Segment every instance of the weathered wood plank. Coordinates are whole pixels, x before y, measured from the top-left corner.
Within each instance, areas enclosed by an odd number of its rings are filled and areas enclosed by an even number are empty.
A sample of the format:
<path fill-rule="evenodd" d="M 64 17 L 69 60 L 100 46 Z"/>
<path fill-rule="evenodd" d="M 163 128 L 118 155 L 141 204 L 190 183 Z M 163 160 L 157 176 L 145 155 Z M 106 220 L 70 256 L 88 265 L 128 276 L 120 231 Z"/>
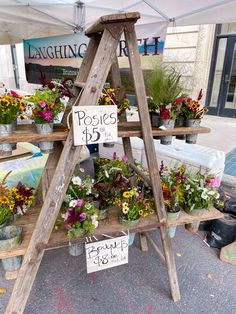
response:
<path fill-rule="evenodd" d="M 131 22 L 135 23 L 140 17 L 140 13 L 138 12 L 129 12 L 127 13 L 113 14 L 109 15 L 101 16 L 95 23 L 85 30 L 85 35 L 90 36 L 95 33 L 102 32 L 108 23 L 118 23 Z"/>
<path fill-rule="evenodd" d="M 161 223 L 162 222 L 165 224 L 160 228 L 164 254 L 168 271 L 168 275 L 171 289 L 171 293 L 174 301 L 180 300 L 180 294 L 176 270 L 175 261 L 170 238 L 168 232 L 166 222 L 167 218 L 163 198 L 159 175 L 159 171 L 154 144 L 152 136 L 152 131 L 148 109 L 145 88 L 141 66 L 141 63 L 138 51 L 136 35 L 133 24 L 132 31 L 130 26 L 128 30 L 125 29 L 125 38 L 128 49 L 129 59 L 135 87 L 135 91 L 138 102 L 139 117 L 140 119 L 142 130 L 142 135 L 147 155 L 148 168 L 150 169 L 150 176 L 157 214 Z"/>

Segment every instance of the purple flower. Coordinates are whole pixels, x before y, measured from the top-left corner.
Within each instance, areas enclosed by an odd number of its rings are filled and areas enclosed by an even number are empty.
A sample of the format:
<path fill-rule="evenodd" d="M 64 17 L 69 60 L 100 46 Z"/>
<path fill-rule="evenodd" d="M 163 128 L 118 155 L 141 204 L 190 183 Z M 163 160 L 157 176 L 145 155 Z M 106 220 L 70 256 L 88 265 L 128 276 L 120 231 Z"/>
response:
<path fill-rule="evenodd" d="M 79 214 L 79 220 L 82 221 L 83 221 L 87 218 L 86 213 L 83 212 Z"/>
<path fill-rule="evenodd" d="M 46 107 L 46 103 L 41 99 L 38 101 L 38 105 L 39 104 L 41 108 L 45 108 Z"/>
<path fill-rule="evenodd" d="M 123 163 L 124 162 L 127 162 L 128 160 L 127 156 L 124 155 L 122 158 Z"/>
<path fill-rule="evenodd" d="M 76 204 L 76 206 L 81 207 L 83 203 L 83 200 L 81 199 L 77 199 Z"/>

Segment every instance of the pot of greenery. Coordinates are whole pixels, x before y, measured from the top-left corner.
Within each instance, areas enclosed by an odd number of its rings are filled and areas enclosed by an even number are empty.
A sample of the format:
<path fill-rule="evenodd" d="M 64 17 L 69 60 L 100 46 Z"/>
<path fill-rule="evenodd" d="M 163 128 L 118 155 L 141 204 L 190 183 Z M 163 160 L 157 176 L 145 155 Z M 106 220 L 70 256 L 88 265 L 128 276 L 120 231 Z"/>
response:
<path fill-rule="evenodd" d="M 149 111 L 152 112 L 160 113 L 160 125 L 166 129 L 170 129 L 174 127 L 174 121 L 176 118 L 178 113 L 178 109 L 175 105 L 175 101 L 178 96 L 182 93 L 183 89 L 182 85 L 180 81 L 182 75 L 174 69 L 169 67 L 157 67 L 145 76 L 145 81 L 147 93 L 150 97 L 151 101 L 148 101 Z M 161 144 L 171 144 L 171 135 L 166 138 L 161 136 Z"/>

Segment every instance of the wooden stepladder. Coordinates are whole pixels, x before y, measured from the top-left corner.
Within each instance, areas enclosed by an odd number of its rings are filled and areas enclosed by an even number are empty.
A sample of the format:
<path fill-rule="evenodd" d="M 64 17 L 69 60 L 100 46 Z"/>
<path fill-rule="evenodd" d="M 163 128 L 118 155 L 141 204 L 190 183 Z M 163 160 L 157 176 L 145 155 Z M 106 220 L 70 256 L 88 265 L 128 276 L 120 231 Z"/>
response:
<path fill-rule="evenodd" d="M 97 22 L 86 31 L 86 35 L 90 37 L 89 45 L 78 74 L 75 84 L 75 94 L 78 95 L 81 88 L 83 89 L 80 99 L 75 101 L 74 105 L 96 105 L 109 72 L 111 68 L 114 86 L 117 87 L 121 85 L 116 52 L 121 36 L 124 32 L 125 36 L 131 70 L 133 77 L 138 106 L 142 136 L 144 141 L 148 164 L 150 171 L 150 182 L 152 186 L 156 209 L 160 224 L 160 233 L 163 246 L 164 258 L 168 271 L 172 297 L 174 301 L 178 301 L 180 297 L 174 257 L 168 232 L 166 212 L 165 212 L 159 175 L 159 168 L 157 162 L 148 110 L 144 83 L 139 55 L 137 47 L 137 40 L 134 25 L 140 16 L 136 11 L 135 13 L 120 14 L 105 16 L 101 17 Z M 73 139 L 72 130 L 70 130 L 56 166 L 54 174 L 52 178 L 39 216 L 25 255 L 8 305 L 6 311 L 7 314 L 23 313 L 28 298 L 35 278 L 60 209 L 62 202 L 75 167 L 80 157 L 82 146 L 73 147 Z M 130 142 L 130 137 L 132 133 L 127 127 L 123 140 L 125 152 L 129 159 L 132 167 L 132 150 Z M 53 159 L 53 154 L 50 155 L 49 159 Z"/>

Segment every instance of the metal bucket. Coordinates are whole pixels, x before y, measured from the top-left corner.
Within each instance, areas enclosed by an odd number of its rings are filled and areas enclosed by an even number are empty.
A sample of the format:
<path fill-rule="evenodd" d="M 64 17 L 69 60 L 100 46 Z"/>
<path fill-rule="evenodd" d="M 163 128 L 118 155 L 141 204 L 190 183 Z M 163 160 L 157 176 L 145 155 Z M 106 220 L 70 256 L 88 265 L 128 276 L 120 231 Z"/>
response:
<path fill-rule="evenodd" d="M 0 136 L 2 137 L 7 136 L 13 133 L 13 124 L 0 124 Z M 12 155 L 12 144 L 10 143 L 3 143 L 5 144 L 0 144 L 0 156 L 8 156 Z"/>
<path fill-rule="evenodd" d="M 36 123 L 35 125 L 37 133 L 40 134 L 52 134 L 53 132 L 53 123 L 41 123 L 43 124 Z M 39 142 L 39 147 L 42 153 L 47 154 L 51 153 L 53 150 L 53 146 L 54 142 L 42 141 L 44 142 Z"/>
<path fill-rule="evenodd" d="M 202 119 L 189 119 L 187 120 L 186 121 L 186 127 L 196 128 L 200 126 L 201 120 Z M 198 134 L 187 134 L 186 137 L 186 143 L 192 144 L 196 144 Z"/>
<path fill-rule="evenodd" d="M 23 227 L 11 225 L 13 226 L 7 226 L 0 229 L 0 251 L 9 251 L 17 247 L 21 243 L 22 237 L 22 228 Z M 2 260 L 3 267 L 5 271 L 10 271 L 17 270 L 20 268 L 21 264 L 21 258 L 20 256 L 16 256 L 14 257 L 6 258 Z"/>
<path fill-rule="evenodd" d="M 176 120 L 170 119 L 161 119 L 160 124 L 161 126 L 165 126 L 167 130 L 168 129 L 174 129 L 175 121 Z M 170 145 L 172 141 L 172 135 L 164 135 L 166 136 L 161 136 L 161 144 L 166 145 Z"/>
<path fill-rule="evenodd" d="M 72 256 L 78 256 L 83 254 L 84 252 L 84 243 L 80 244 L 73 244 L 69 246 L 69 254 Z"/>

